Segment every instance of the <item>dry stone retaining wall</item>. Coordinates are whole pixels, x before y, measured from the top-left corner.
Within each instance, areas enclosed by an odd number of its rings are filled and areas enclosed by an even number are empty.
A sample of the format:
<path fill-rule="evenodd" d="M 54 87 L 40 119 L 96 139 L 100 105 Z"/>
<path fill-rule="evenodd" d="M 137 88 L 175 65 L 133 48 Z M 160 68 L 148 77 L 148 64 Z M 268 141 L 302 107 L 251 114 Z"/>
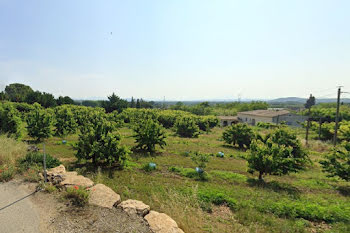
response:
<path fill-rule="evenodd" d="M 119 194 L 115 193 L 112 189 L 102 184 L 95 184 L 89 179 L 83 176 L 79 175 L 75 172 L 67 172 L 64 166 L 60 164 L 60 166 L 50 169 L 47 173 L 47 181 L 51 183 L 56 186 L 64 188 L 74 186 L 82 186 L 88 188 L 90 191 L 89 204 L 103 207 L 107 208 L 111 208 L 115 207 L 120 208 L 126 212 L 131 215 L 136 214 L 142 216 L 146 221 L 149 225 L 151 230 L 155 233 L 184 233 L 178 226 L 176 222 L 172 218 L 165 214 L 150 210 L 150 206 L 146 205 L 142 201 L 134 200 L 130 199 L 122 202 Z"/>

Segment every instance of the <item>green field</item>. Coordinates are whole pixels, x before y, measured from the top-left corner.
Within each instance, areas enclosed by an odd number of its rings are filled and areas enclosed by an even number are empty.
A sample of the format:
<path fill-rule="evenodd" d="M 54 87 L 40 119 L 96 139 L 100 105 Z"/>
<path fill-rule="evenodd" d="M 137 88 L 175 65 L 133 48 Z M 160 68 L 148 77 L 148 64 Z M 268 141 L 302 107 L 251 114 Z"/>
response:
<path fill-rule="evenodd" d="M 166 213 L 174 219 L 185 232 L 350 232 L 350 185 L 336 178 L 328 178 L 322 171 L 318 162 L 331 146 L 327 143 L 311 140 L 309 151 L 310 156 L 313 162 L 306 170 L 299 173 L 285 176 L 265 176 L 266 183 L 257 182 L 257 174 L 248 174 L 246 161 L 243 159 L 246 152 L 224 145 L 221 136 L 224 129 L 216 127 L 208 134 L 202 134 L 197 138 L 181 138 L 175 135 L 171 130 L 167 130 L 167 146 L 163 149 L 158 148 L 158 152 L 154 155 L 133 153 L 127 169 L 119 170 L 103 168 L 99 171 L 88 164 L 78 164 L 74 156 L 75 151 L 72 145 L 79 139 L 77 135 L 67 137 L 68 144 L 63 145 L 60 138 L 52 137 L 46 143 L 46 151 L 61 160 L 71 170 L 76 170 L 80 173 L 92 178 L 95 182 L 104 183 L 121 195 L 124 200 L 129 198 L 141 200 L 157 211 Z M 195 165 L 190 158 L 185 156 L 185 152 L 196 151 L 216 154 L 220 151 L 226 153 L 224 158 L 212 156 L 206 170 L 209 175 L 209 181 L 199 181 L 193 178 Z M 122 144 L 134 146 L 133 130 L 125 127 L 119 130 L 123 137 Z M 141 168 L 149 162 L 157 163 L 157 170 L 148 172 Z M 294 129 L 302 139 L 304 130 Z"/>

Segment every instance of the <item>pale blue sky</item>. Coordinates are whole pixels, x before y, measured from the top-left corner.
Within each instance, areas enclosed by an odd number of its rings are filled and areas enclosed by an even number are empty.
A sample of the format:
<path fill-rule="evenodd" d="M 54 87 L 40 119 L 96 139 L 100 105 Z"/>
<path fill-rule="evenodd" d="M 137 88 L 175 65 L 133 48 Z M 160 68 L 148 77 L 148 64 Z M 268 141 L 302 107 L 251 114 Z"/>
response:
<path fill-rule="evenodd" d="M 323 92 L 340 84 L 350 89 L 350 1 L 324 0 L 244 0 L 237 1 L 211 0 L 162 0 L 94 1 L 82 0 L 40 1 L 0 0 L 0 89 L 11 82 L 21 82 L 40 90 L 50 92 L 56 95 L 68 95 L 76 98 L 103 97 L 114 92 L 125 98 L 133 96 L 149 99 L 174 99 L 179 100 L 236 98 L 240 94 L 245 98 L 270 98 L 292 96 L 306 97 L 311 93 L 322 96 L 334 91 Z"/>

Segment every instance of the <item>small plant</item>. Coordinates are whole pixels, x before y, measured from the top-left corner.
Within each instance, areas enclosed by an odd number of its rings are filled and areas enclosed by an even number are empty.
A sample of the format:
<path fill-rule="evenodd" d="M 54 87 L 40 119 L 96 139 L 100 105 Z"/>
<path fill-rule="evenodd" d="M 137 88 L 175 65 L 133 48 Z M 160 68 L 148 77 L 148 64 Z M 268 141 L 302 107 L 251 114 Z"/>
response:
<path fill-rule="evenodd" d="M 43 167 L 43 164 L 44 154 L 37 152 L 28 152 L 25 157 L 18 160 L 19 164 L 22 168 L 27 169 L 37 166 L 38 167 Z M 51 168 L 59 166 L 61 163 L 59 159 L 53 157 L 49 154 L 46 154 L 46 166 L 47 168 Z"/>
<path fill-rule="evenodd" d="M 53 193 L 57 191 L 57 189 L 54 185 L 50 184 L 45 184 L 44 186 L 44 190 L 49 193 Z"/>
<path fill-rule="evenodd" d="M 71 187 L 68 187 L 64 196 L 66 198 L 70 200 L 73 205 L 81 207 L 85 206 L 88 203 L 90 191 L 87 189 L 81 186 L 75 186 Z"/>
<path fill-rule="evenodd" d="M 198 152 L 196 152 L 191 155 L 191 157 L 192 161 L 198 166 L 196 169 L 197 173 L 199 174 L 199 178 L 202 180 L 207 180 L 207 177 L 208 179 L 206 172 L 203 170 L 206 168 L 207 164 L 209 161 L 209 155 L 207 154 L 202 153 Z"/>
<path fill-rule="evenodd" d="M 216 157 L 223 158 L 224 158 L 224 153 L 222 152 L 218 152 L 216 155 Z"/>
<path fill-rule="evenodd" d="M 153 163 L 151 162 L 146 164 L 141 168 L 147 172 L 149 172 L 153 171 L 157 169 L 157 167 L 155 163 Z"/>
<path fill-rule="evenodd" d="M 6 181 L 4 182 L 11 180 L 15 174 L 15 168 L 12 166 L 4 166 L 0 167 L 0 182 Z"/>

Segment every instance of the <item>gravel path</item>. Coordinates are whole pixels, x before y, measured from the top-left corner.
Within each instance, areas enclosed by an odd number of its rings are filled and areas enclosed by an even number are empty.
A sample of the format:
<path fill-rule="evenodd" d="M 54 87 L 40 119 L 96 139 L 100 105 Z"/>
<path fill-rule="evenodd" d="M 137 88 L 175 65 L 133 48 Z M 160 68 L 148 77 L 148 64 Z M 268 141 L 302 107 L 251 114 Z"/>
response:
<path fill-rule="evenodd" d="M 2 233 L 13 233 L 22 232 L 35 233 L 39 232 L 39 227 L 40 223 L 39 214 L 31 201 L 29 197 L 14 203 L 14 202 L 30 194 L 29 190 L 26 190 L 21 187 L 15 182 L 9 182 L 5 183 L 0 183 L 0 224 Z M 11 206 L 7 206 L 13 203 Z"/>
<path fill-rule="evenodd" d="M 111 209 L 89 206 L 83 208 L 73 207 L 65 200 L 58 201 L 57 196 L 43 192 L 38 192 L 15 203 L 8 207 L 8 205 L 34 192 L 36 184 L 30 184 L 19 181 L 11 181 L 6 183 L 0 183 L 0 233 L 18 233 L 22 232 L 35 233 L 61 233 L 100 232 L 131 233 L 151 233 L 149 228 L 144 219 L 138 216 L 130 216 L 120 209 Z"/>

